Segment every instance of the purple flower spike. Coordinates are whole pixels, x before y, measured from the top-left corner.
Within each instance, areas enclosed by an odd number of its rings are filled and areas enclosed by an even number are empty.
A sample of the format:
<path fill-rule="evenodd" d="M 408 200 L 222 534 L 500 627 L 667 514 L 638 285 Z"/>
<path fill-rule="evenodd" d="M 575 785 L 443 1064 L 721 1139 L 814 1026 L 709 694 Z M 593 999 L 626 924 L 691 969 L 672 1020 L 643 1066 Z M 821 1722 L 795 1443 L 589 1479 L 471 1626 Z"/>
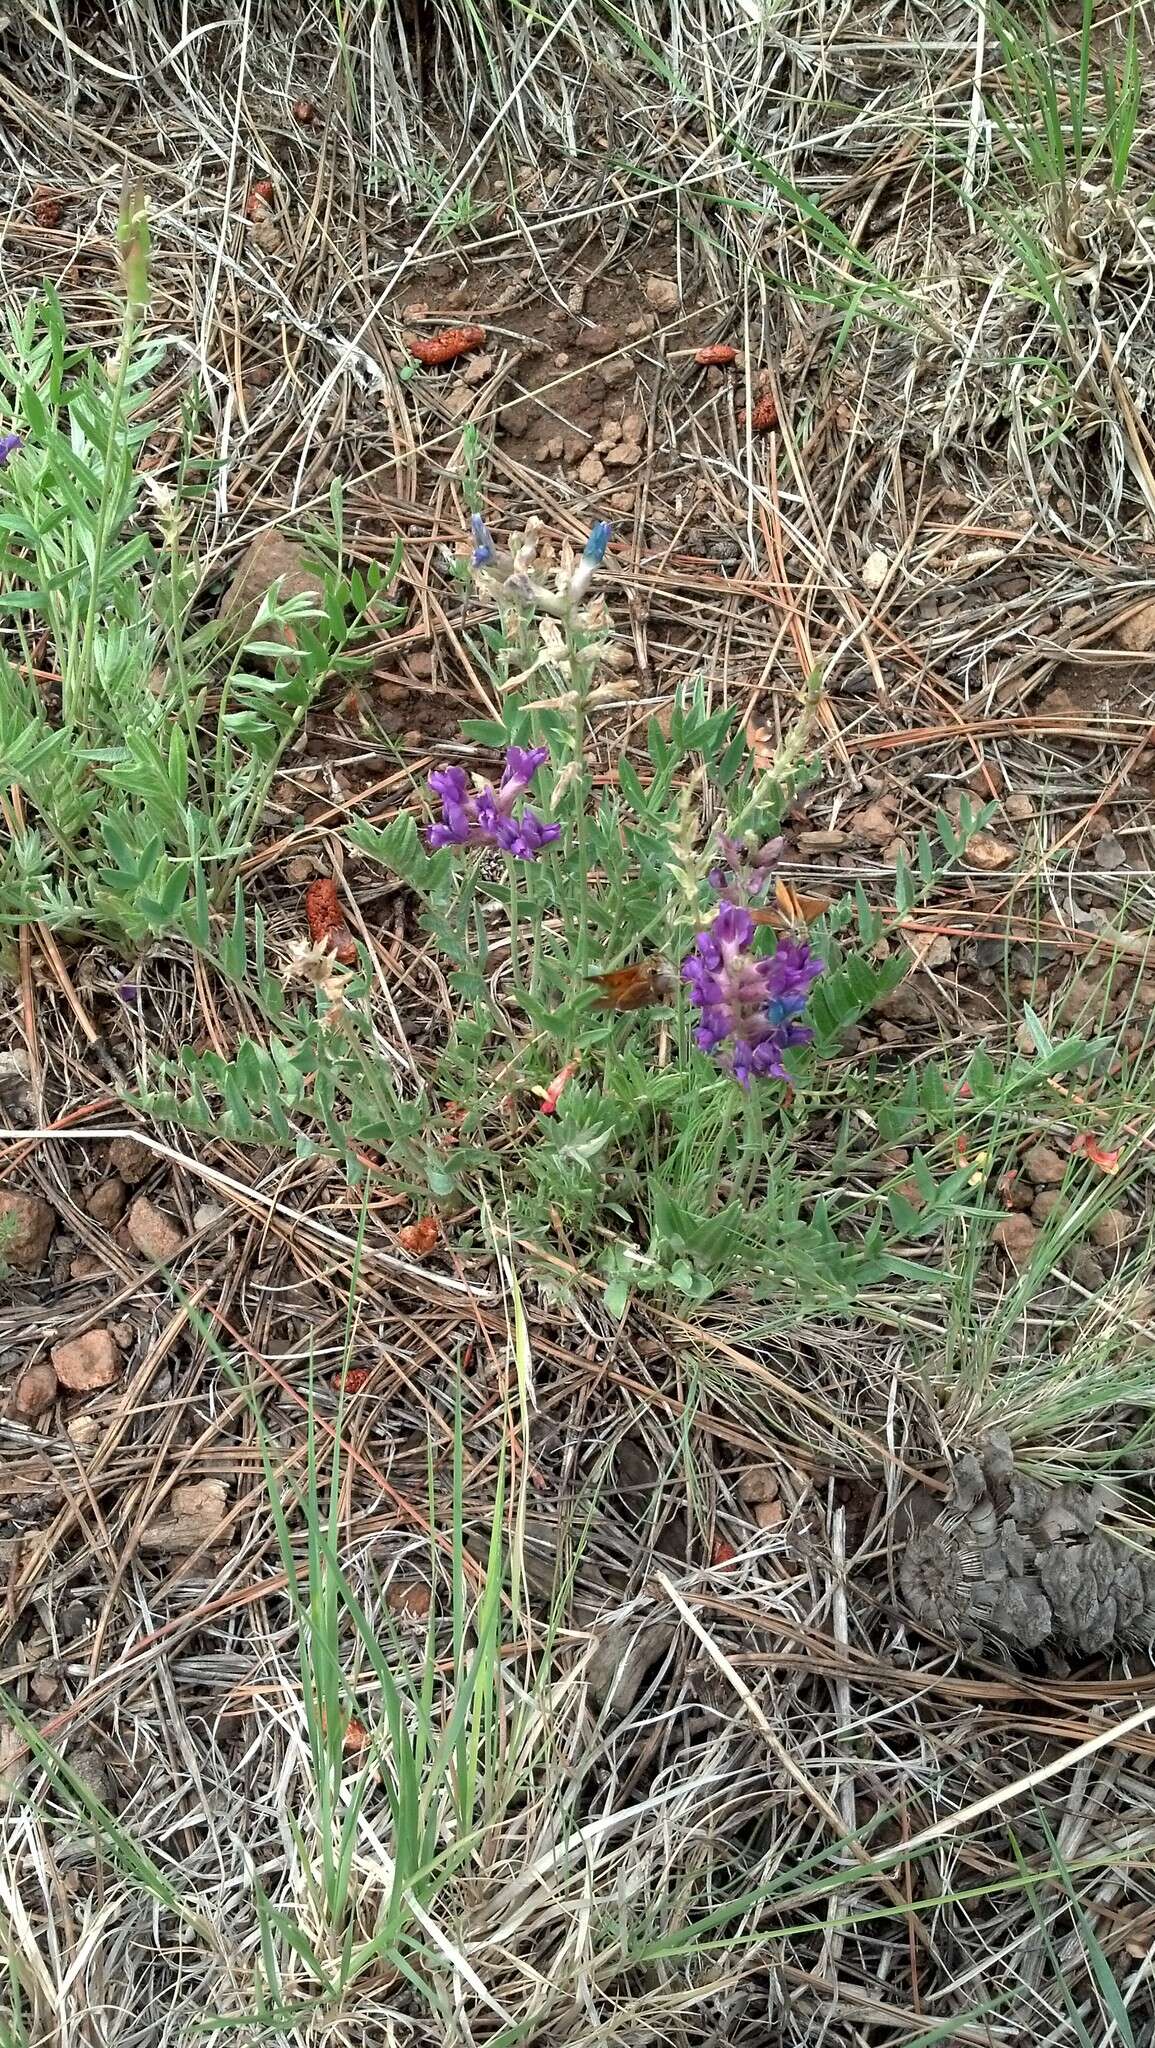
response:
<path fill-rule="evenodd" d="M 746 907 L 726 902 L 710 927 L 698 932 L 694 950 L 683 963 L 682 975 L 702 1016 L 694 1040 L 703 1051 L 712 1052 L 726 1046 L 719 1059 L 744 1088 L 755 1075 L 787 1079 L 782 1054 L 792 1047 L 810 1042 L 812 1030 L 793 1021 L 803 1012 L 813 980 L 823 971 L 823 963 L 812 955 L 805 941 L 782 939 L 773 955 L 756 958 L 751 951 L 755 927 Z"/>
<path fill-rule="evenodd" d="M 560 838 L 560 825 L 540 819 L 528 806 L 515 818 L 512 807 L 530 786 L 538 768 L 548 760 L 548 748 L 507 748 L 503 777 L 496 791 L 491 783 L 482 783 L 472 792 L 464 769 L 448 766 L 429 775 L 429 786 L 442 803 L 442 818 L 427 829 L 427 845 L 434 851 L 449 845 L 495 846 L 517 859 L 534 859 L 543 848 Z"/>
<path fill-rule="evenodd" d="M 755 903 L 766 889 L 783 850 L 784 840 L 780 836 L 763 842 L 740 840 L 722 834 L 719 841 L 719 849 L 724 865 L 712 871 L 709 877 L 710 886 L 730 904 Z"/>
<path fill-rule="evenodd" d="M 23 445 L 21 435 L 14 433 L 0 436 L 0 466 L 6 464 L 11 455 L 19 451 Z"/>
<path fill-rule="evenodd" d="M 611 522 L 600 520 L 593 527 L 583 551 L 583 559 L 595 568 L 599 567 L 603 564 L 612 533 Z"/>
<path fill-rule="evenodd" d="M 485 520 L 478 514 L 473 514 L 471 520 L 471 528 L 474 541 L 474 548 L 471 558 L 472 566 L 475 570 L 489 565 L 495 560 L 495 550 Z"/>

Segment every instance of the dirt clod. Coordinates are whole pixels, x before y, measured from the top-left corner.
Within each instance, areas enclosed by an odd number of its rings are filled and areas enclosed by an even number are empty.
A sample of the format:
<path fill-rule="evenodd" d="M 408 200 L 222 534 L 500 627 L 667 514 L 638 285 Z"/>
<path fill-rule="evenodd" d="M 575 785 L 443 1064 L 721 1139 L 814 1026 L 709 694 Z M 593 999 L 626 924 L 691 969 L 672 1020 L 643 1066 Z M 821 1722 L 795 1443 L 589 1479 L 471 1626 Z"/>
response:
<path fill-rule="evenodd" d="M 135 1249 L 150 1260 L 161 1262 L 174 1258 L 183 1240 L 182 1232 L 147 1196 L 138 1195 L 132 1204 L 128 1213 L 127 1226 L 128 1236 Z"/>
<path fill-rule="evenodd" d="M 120 1356 L 111 1332 L 107 1327 L 98 1327 L 54 1347 L 51 1353 L 52 1366 L 61 1385 L 70 1392 L 83 1393 L 94 1391 L 115 1384 L 119 1376 Z"/>
<path fill-rule="evenodd" d="M 19 1190 L 0 1188 L 0 1257 L 16 1271 L 32 1273 L 39 1271 L 45 1260 L 57 1220 L 55 1213 L 48 1203 L 38 1197 Z"/>
<path fill-rule="evenodd" d="M 993 1237 L 1015 1267 L 1020 1268 L 1028 1264 L 1038 1242 L 1038 1228 L 1025 1213 L 1014 1212 L 1004 1217 L 995 1225 Z"/>
<path fill-rule="evenodd" d="M 1023 1170 L 1037 1186 L 1052 1186 L 1062 1182 L 1066 1173 L 1066 1161 L 1054 1148 L 1044 1143 L 1038 1143 L 1029 1149 L 1023 1159 Z"/>
<path fill-rule="evenodd" d="M 1090 1235 L 1095 1245 L 1104 1250 L 1116 1251 L 1128 1240 L 1133 1230 L 1132 1220 L 1126 1211 L 1117 1207 L 1109 1207 L 1101 1212 L 1090 1225 Z"/>

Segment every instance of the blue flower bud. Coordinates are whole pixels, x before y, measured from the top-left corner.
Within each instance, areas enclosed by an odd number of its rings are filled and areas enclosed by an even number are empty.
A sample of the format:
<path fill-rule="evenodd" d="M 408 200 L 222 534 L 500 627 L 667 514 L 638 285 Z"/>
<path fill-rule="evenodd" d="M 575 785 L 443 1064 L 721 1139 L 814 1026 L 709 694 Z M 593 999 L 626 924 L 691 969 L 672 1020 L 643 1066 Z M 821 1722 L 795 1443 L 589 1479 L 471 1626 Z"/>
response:
<path fill-rule="evenodd" d="M 612 526 L 610 522 L 602 520 L 595 523 L 592 529 L 583 552 L 583 559 L 595 567 L 600 567 L 604 560 L 612 533 Z"/>

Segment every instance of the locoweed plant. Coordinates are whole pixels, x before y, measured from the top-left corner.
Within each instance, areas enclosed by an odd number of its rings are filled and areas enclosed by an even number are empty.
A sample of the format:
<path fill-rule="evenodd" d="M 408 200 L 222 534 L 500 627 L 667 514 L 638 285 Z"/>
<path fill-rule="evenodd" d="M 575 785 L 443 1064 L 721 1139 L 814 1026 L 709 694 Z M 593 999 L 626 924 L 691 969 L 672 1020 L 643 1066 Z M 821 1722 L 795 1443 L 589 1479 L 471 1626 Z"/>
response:
<path fill-rule="evenodd" d="M 451 1001 L 435 1028 L 417 1016 L 401 1044 L 379 1025 L 366 958 L 347 972 L 324 945 L 302 949 L 291 969 L 314 982 L 311 1001 L 288 995 L 257 915 L 252 958 L 240 919 L 218 956 L 224 972 L 260 995 L 269 1032 L 243 1041 L 232 1059 L 190 1052 L 166 1068 L 147 1101 L 154 1112 L 247 1141 L 336 1148 L 352 1177 L 379 1172 L 451 1221 L 458 1247 L 516 1241 L 540 1284 L 562 1292 L 596 1273 L 616 1314 L 637 1290 L 699 1300 L 731 1287 L 805 1307 L 845 1307 L 865 1283 L 920 1269 L 890 1252 L 885 1204 L 851 1203 L 808 1156 L 807 1124 L 830 1115 L 824 1076 L 845 1032 L 903 973 L 880 945 L 882 922 L 860 891 L 807 931 L 790 928 L 791 892 L 777 874 L 782 813 L 813 770 L 807 748 L 821 680 L 813 677 L 783 746 L 768 756 L 699 685 L 648 724 L 641 768 L 617 748 L 605 723 L 626 701 L 613 668 L 612 618 L 599 585 L 611 533 L 599 522 L 581 555 L 550 552 L 535 521 L 502 551 L 476 518 L 469 572 L 487 614 L 477 628 L 504 707 L 501 720 L 470 721 L 418 800 L 383 830 L 355 822 L 347 837 L 414 892 Z M 905 1236 L 925 1231 L 964 1182 L 927 1173 L 932 1196 L 903 1219 Z M 936 877 L 929 841 L 902 882 L 904 905 Z M 479 748 L 493 752 L 492 771 L 472 773 Z"/>

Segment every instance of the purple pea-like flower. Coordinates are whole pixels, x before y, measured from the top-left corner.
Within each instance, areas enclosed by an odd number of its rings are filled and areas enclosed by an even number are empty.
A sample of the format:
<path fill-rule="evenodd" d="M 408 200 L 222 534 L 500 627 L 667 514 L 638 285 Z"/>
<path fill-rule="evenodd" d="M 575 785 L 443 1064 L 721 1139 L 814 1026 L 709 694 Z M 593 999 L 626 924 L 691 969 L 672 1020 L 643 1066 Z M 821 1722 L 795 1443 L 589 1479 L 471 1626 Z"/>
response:
<path fill-rule="evenodd" d="M 489 566 L 495 559 L 495 550 L 486 523 L 480 514 L 473 514 L 471 520 L 471 527 L 474 543 L 474 547 L 471 558 L 471 566 L 475 570 Z"/>
<path fill-rule="evenodd" d="M 736 905 L 756 902 L 766 889 L 781 855 L 785 842 L 781 836 L 759 843 L 753 840 L 737 839 L 722 834 L 718 843 L 723 864 L 712 871 L 709 877 L 710 886 L 726 901 Z"/>
<path fill-rule="evenodd" d="M 725 1047 L 719 1058 L 744 1088 L 754 1075 L 787 1079 L 782 1056 L 789 1048 L 811 1042 L 813 1031 L 795 1021 L 804 1010 L 812 981 L 823 971 L 823 962 L 812 955 L 805 940 L 781 939 L 774 954 L 755 958 L 751 950 L 755 927 L 747 908 L 725 902 L 711 925 L 697 934 L 694 951 L 683 961 L 682 974 L 702 1015 L 694 1039 L 701 1050 L 712 1052 Z"/>
<path fill-rule="evenodd" d="M 17 432 L 4 435 L 0 435 L 0 466 L 5 465 L 11 456 L 22 448 L 23 444 L 22 438 Z"/>
<path fill-rule="evenodd" d="M 428 828 L 426 838 L 431 851 L 451 845 L 494 846 L 517 859 L 534 859 L 542 849 L 560 838 L 561 825 L 540 819 L 528 805 L 515 818 L 512 807 L 528 791 L 538 768 L 548 760 L 548 748 L 508 747 L 502 779 L 496 790 L 488 782 L 472 790 L 464 769 L 452 766 L 433 772 L 428 779 L 432 791 L 441 801 L 443 817 Z"/>

